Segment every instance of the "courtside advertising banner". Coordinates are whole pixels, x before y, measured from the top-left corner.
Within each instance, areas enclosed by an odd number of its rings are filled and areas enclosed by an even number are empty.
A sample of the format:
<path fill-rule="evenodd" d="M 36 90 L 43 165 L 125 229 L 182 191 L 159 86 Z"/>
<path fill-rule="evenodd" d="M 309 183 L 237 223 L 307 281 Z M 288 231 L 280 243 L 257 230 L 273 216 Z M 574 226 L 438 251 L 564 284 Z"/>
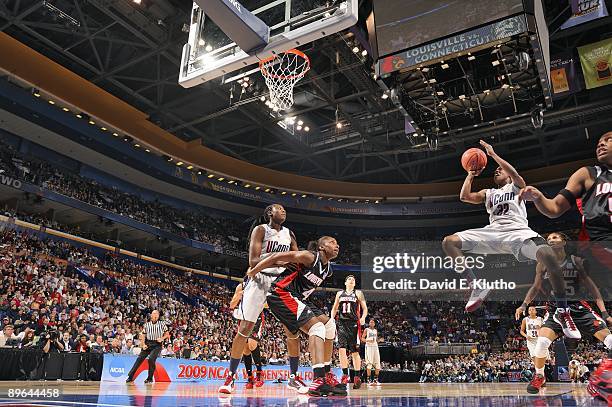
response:
<path fill-rule="evenodd" d="M 579 47 L 578 47 L 586 88 L 590 89 L 612 84 L 612 38 L 610 38 L 599 42 Z"/>
<path fill-rule="evenodd" d="M 572 27 L 604 17 L 608 16 L 608 12 L 606 7 L 605 0 L 571 0 L 572 15 L 561 27 L 561 29 L 566 29 Z"/>
<path fill-rule="evenodd" d="M 183 359 L 165 358 L 157 358 L 154 378 L 155 382 L 187 382 L 222 383 L 229 371 L 229 362 L 213 362 Z M 101 382 L 125 382 L 128 374 L 136 360 L 136 356 L 105 354 Z M 263 368 L 265 382 L 280 379 L 287 382 L 289 374 L 289 365 L 268 365 Z M 148 370 L 148 360 L 145 360 L 137 370 L 133 380 L 138 383 L 143 382 L 147 378 Z M 308 367 L 300 367 L 298 373 L 307 383 L 313 379 L 312 369 Z M 241 367 L 238 371 L 238 380 L 247 380 L 246 370 Z M 341 369 L 336 368 L 331 370 L 338 376 L 342 374 Z"/>
<path fill-rule="evenodd" d="M 574 55 L 570 52 L 558 54 L 552 56 L 551 61 L 550 74 L 553 90 L 553 98 L 559 98 L 568 96 L 579 91 L 583 88 L 582 83 L 578 75 L 578 71 Z"/>

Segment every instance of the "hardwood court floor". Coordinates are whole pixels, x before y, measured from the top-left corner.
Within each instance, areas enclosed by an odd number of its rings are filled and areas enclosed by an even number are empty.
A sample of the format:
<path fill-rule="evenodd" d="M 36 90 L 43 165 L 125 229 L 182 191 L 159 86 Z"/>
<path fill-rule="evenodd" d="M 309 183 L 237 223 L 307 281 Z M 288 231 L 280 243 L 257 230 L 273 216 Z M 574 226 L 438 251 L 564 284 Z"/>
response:
<path fill-rule="evenodd" d="M 252 406 L 257 407 L 280 406 L 286 407 L 337 406 L 368 406 L 381 407 L 406 406 L 441 407 L 460 406 L 467 407 L 556 406 L 606 406 L 605 402 L 591 399 L 583 384 L 563 384 L 551 383 L 538 395 L 530 395 L 525 392 L 526 383 L 446 384 L 383 384 L 377 387 L 364 386 L 359 390 L 350 390 L 347 397 L 314 398 L 297 394 L 282 384 L 267 384 L 260 389 L 244 390 L 244 383 L 237 383 L 235 394 L 221 397 L 217 392 L 217 385 L 205 385 L 194 383 L 158 383 L 146 385 L 142 383 L 135 384 L 88 382 L 8 382 L 0 382 L 0 406 L 35 406 L 72 407 L 179 406 Z M 25 398 L 8 397 L 9 389 L 33 390 L 32 397 L 27 393 Z M 42 390 L 51 397 L 41 397 Z M 34 397 L 38 389 L 40 397 Z M 53 397 L 55 393 L 62 393 L 57 397 Z"/>

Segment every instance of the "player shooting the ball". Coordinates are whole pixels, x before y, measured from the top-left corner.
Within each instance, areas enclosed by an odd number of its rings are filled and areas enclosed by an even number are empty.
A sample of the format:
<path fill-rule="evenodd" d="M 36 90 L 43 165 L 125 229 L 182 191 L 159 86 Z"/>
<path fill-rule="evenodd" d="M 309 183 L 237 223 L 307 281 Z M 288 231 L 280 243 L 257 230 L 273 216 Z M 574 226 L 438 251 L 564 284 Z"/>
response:
<path fill-rule="evenodd" d="M 462 257 L 465 253 L 476 254 L 512 254 L 520 261 L 535 260 L 545 265 L 550 274 L 550 279 L 556 299 L 556 310 L 553 317 L 563 328 L 564 335 L 577 339 L 581 337 L 571 318 L 565 295 L 565 285 L 558 262 L 552 249 L 542 237 L 528 226 L 527 213 L 524 201 L 519 198 L 519 192 L 526 185 L 524 180 L 513 166 L 498 155 L 490 144 L 480 139 L 480 144 L 489 156 L 498 164 L 493 177 L 496 187 L 472 192 L 472 184 L 475 177 L 481 174 L 486 166 L 486 157 L 476 160 L 481 166 L 466 168 L 467 175 L 460 192 L 460 201 L 478 205 L 484 203 L 489 216 L 490 224 L 482 228 L 466 230 L 445 237 L 442 243 L 445 253 L 454 258 Z M 476 310 L 483 302 L 490 290 L 473 287 L 469 300 L 465 308 L 469 312 Z M 468 278 L 475 279 L 473 272 L 468 270 Z"/>

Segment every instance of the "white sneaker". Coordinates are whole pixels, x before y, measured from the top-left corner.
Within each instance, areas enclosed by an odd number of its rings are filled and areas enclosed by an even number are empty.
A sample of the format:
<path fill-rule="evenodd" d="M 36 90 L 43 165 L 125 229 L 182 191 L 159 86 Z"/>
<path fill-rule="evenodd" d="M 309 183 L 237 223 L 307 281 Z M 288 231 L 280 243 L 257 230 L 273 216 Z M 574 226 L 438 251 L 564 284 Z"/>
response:
<path fill-rule="evenodd" d="M 581 333 L 577 328 L 571 316 L 570 309 L 557 308 L 553 316 L 553 320 L 561 326 L 563 330 L 564 335 L 568 338 L 573 339 L 581 339 Z"/>
<path fill-rule="evenodd" d="M 288 387 L 295 390 L 296 391 L 300 394 L 304 394 L 308 393 L 308 391 L 309 387 L 298 377 L 292 374 L 289 379 L 287 386 Z"/>
<path fill-rule="evenodd" d="M 468 301 L 465 307 L 466 312 L 472 312 L 478 309 L 482 304 L 488 295 L 491 289 L 480 289 L 474 288 L 471 293 Z"/>
<path fill-rule="evenodd" d="M 233 375 L 228 375 L 223 385 L 219 387 L 218 392 L 221 393 L 226 394 L 230 394 L 234 391 L 235 387 L 234 383 L 234 379 Z"/>

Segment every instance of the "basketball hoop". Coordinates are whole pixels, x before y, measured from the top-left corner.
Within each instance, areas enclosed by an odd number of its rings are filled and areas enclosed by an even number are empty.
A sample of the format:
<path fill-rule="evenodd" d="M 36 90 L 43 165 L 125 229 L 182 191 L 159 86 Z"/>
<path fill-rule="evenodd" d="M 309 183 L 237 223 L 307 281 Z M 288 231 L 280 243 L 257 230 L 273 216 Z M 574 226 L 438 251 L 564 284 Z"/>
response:
<path fill-rule="evenodd" d="M 260 69 L 270 93 L 271 107 L 275 110 L 288 110 L 293 104 L 293 90 L 296 83 L 307 73 L 310 68 L 310 61 L 307 55 L 296 49 L 290 49 L 290 50 L 260 61 L 259 63 Z"/>

